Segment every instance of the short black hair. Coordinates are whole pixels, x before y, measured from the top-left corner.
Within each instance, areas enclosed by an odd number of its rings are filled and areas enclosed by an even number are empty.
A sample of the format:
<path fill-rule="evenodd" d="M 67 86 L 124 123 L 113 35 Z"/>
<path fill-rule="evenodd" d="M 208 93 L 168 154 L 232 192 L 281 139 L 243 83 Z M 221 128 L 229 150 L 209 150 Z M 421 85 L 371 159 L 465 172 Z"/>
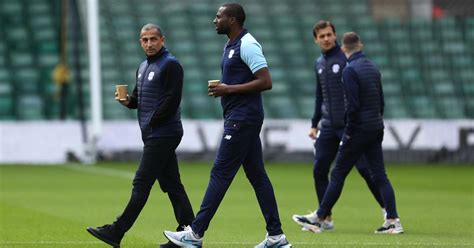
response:
<path fill-rule="evenodd" d="M 325 28 L 329 26 L 331 27 L 334 33 L 336 33 L 335 27 L 334 26 L 330 21 L 322 20 L 318 22 L 313 26 L 313 37 L 316 37 L 318 31 Z"/>
<path fill-rule="evenodd" d="M 227 4 L 223 4 L 222 7 L 225 7 L 224 14 L 229 17 L 233 17 L 236 18 L 237 21 L 242 28 L 246 18 L 245 12 L 243 8 L 240 4 L 236 3 L 225 3 Z"/>

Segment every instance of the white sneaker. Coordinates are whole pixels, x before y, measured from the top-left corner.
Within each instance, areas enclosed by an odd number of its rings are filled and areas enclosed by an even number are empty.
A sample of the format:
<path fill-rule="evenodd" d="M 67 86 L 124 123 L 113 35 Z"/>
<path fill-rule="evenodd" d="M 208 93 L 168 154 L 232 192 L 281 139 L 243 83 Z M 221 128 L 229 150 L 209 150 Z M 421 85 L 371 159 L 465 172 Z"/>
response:
<path fill-rule="evenodd" d="M 280 237 L 272 236 L 268 236 L 268 234 L 267 233 L 265 240 L 262 241 L 262 242 L 255 246 L 255 248 L 291 248 L 292 246 L 288 241 L 286 238 L 286 236 L 284 234 L 278 235 Z"/>
<path fill-rule="evenodd" d="M 175 244 L 181 247 L 192 248 L 201 248 L 202 246 L 202 242 L 203 238 L 197 238 L 190 226 L 185 226 L 184 231 L 174 232 L 168 231 L 164 231 L 164 233 L 165 237 Z"/>
<path fill-rule="evenodd" d="M 305 215 L 293 215 L 292 219 L 299 225 L 302 226 L 302 230 L 305 231 L 310 231 L 316 233 L 321 233 L 323 230 L 322 226 L 322 222 L 319 221 L 317 216 L 316 211 L 314 211 L 309 214 Z M 332 228 L 334 227 L 333 225 Z"/>
<path fill-rule="evenodd" d="M 380 234 L 403 234 L 404 232 L 404 231 L 399 219 L 397 218 L 398 219 L 393 219 L 385 220 L 385 221 L 382 226 L 375 231 L 375 233 Z"/>
<path fill-rule="evenodd" d="M 323 220 L 325 221 L 321 222 L 321 228 L 324 230 L 333 230 L 334 228 L 334 222 L 333 220 L 329 221 L 330 220 Z"/>

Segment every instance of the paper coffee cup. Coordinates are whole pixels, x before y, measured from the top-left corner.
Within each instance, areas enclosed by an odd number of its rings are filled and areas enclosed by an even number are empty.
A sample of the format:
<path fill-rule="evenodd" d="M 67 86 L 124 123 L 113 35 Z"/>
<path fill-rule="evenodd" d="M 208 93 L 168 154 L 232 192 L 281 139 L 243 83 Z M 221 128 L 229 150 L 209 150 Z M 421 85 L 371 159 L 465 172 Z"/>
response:
<path fill-rule="evenodd" d="M 208 86 L 212 86 L 210 85 L 214 86 L 217 85 L 221 83 L 220 80 L 209 80 L 208 82 Z"/>
<path fill-rule="evenodd" d="M 123 101 L 127 100 L 128 89 L 128 85 L 116 85 L 116 91 L 118 94 L 117 96 L 119 100 L 123 100 Z"/>

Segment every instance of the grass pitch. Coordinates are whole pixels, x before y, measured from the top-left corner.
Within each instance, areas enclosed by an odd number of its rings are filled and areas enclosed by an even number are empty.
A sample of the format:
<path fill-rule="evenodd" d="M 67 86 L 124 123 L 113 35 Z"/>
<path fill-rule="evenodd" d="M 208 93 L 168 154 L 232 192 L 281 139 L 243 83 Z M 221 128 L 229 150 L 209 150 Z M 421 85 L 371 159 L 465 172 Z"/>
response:
<path fill-rule="evenodd" d="M 398 209 L 406 233 L 402 235 L 377 235 L 372 232 L 382 224 L 382 213 L 362 179 L 354 169 L 348 177 L 341 197 L 333 210 L 336 227 L 334 231 L 317 234 L 302 231 L 290 218 L 294 213 L 303 214 L 318 207 L 312 179 L 312 165 L 308 164 L 272 164 L 268 163 L 266 167 L 274 187 L 284 231 L 294 247 L 474 247 L 474 166 L 462 166 L 390 165 L 387 170 L 395 190 Z M 123 210 L 129 198 L 131 190 L 131 181 L 137 164 L 123 164 L 103 163 L 96 166 L 73 165 L 43 166 L 0 166 L 0 247 L 109 247 L 94 238 L 85 231 L 86 226 L 96 226 L 109 223 Z M 265 237 L 264 221 L 259 209 L 254 193 L 243 172 L 240 170 L 206 233 L 204 247 L 252 247 Z M 147 204 L 135 224 L 122 240 L 122 247 L 155 247 L 166 240 L 161 231 L 174 229 L 176 224 L 168 198 L 155 184 Z M 211 164 L 181 162 L 182 180 L 190 197 L 194 210 L 198 210 L 208 182 Z"/>

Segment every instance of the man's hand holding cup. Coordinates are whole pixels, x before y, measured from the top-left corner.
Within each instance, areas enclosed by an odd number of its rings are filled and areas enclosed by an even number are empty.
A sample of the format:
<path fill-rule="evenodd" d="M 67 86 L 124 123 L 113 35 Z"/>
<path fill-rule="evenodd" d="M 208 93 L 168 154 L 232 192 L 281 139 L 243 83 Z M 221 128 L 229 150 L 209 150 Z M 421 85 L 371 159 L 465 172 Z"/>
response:
<path fill-rule="evenodd" d="M 115 97 L 115 101 L 116 100 L 123 105 L 126 106 L 128 105 L 130 101 L 130 97 L 128 94 L 128 85 L 116 85 Z"/>

